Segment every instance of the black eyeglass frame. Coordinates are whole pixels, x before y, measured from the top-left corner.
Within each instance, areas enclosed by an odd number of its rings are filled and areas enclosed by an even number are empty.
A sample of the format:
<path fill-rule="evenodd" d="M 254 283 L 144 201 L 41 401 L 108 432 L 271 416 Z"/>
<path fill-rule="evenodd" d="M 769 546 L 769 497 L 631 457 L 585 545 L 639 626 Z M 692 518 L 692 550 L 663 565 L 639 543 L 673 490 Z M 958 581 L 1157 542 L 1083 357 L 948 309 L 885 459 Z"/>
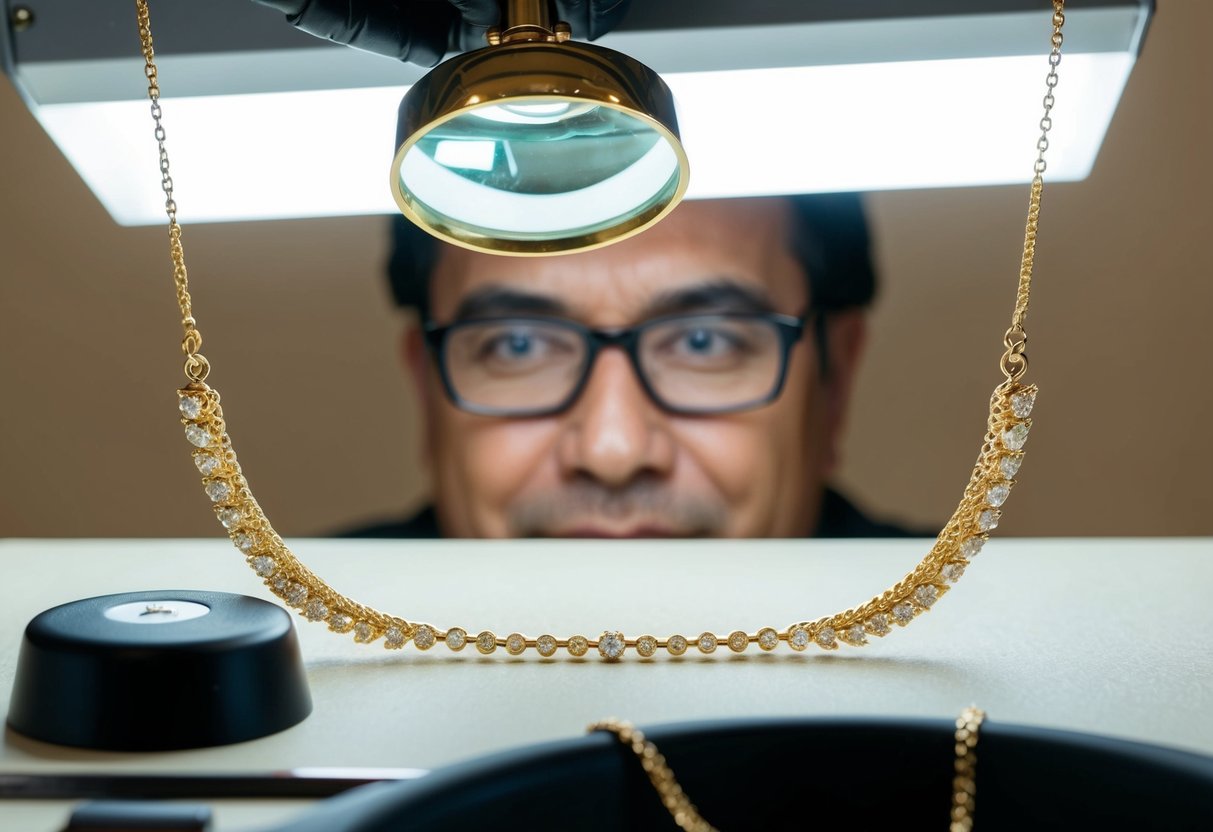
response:
<path fill-rule="evenodd" d="M 800 340 L 809 326 L 819 324 L 822 314 L 810 308 L 802 317 L 778 313 L 683 313 L 652 318 L 629 328 L 595 329 L 564 318 L 526 315 L 473 318 L 440 325 L 428 320 L 423 327 L 424 339 L 438 369 L 440 380 L 450 401 L 461 410 L 478 415 L 513 418 L 534 418 L 559 414 L 573 405 L 583 392 L 599 354 L 604 348 L 615 347 L 623 349 L 642 388 L 651 401 L 663 410 L 672 414 L 698 416 L 724 415 L 759 408 L 777 399 L 785 385 L 791 348 Z M 774 325 L 780 341 L 780 367 L 775 383 L 765 396 L 724 408 L 686 408 L 673 406 L 662 398 L 652 386 L 641 364 L 639 342 L 644 332 L 652 327 L 683 319 L 753 320 L 764 321 Z M 527 410 L 505 409 L 479 405 L 460 397 L 447 370 L 445 358 L 446 341 L 451 333 L 468 326 L 504 322 L 535 323 L 560 326 L 579 335 L 587 345 L 579 379 L 567 396 L 555 405 Z"/>

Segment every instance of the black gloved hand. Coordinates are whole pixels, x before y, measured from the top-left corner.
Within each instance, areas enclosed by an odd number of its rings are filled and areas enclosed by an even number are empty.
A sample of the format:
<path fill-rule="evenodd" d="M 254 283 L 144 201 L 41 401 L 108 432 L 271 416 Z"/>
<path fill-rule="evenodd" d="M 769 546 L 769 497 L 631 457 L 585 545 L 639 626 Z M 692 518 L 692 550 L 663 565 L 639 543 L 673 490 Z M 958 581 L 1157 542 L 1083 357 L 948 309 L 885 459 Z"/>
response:
<path fill-rule="evenodd" d="M 486 29 L 499 24 L 500 6 L 497 0 L 254 0 L 285 13 L 287 21 L 305 32 L 345 45 L 425 66 L 436 65 L 448 50 L 464 51 L 485 46 Z M 624 15 L 631 0 L 556 0 L 556 20 L 569 22 L 574 38 L 594 40 L 615 27 Z"/>

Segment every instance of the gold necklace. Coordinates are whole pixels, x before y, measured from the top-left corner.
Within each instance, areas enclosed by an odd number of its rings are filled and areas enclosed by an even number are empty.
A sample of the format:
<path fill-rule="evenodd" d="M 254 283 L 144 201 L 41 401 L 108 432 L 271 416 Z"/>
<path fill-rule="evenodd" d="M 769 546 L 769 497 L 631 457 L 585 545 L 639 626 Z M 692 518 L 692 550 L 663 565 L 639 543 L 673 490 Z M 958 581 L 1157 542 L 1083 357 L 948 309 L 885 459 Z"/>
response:
<path fill-rule="evenodd" d="M 610 718 L 592 724 L 587 728 L 590 733 L 601 731 L 614 734 L 618 741 L 638 759 L 645 774 L 677 826 L 686 832 L 719 832 L 702 815 L 681 786 L 663 754 L 642 732 L 626 721 Z M 954 743 L 954 770 L 949 832 L 971 832 L 976 799 L 976 750 L 980 728 L 985 717 L 984 711 L 972 706 L 963 711 L 955 722 Z"/>
<path fill-rule="evenodd" d="M 987 429 L 976 464 L 957 508 L 922 561 L 898 583 L 862 605 L 834 615 L 751 632 L 741 630 L 685 635 L 628 637 L 610 628 L 597 637 L 507 634 L 430 625 L 383 613 L 343 596 L 298 560 L 275 530 L 252 495 L 233 450 L 217 391 L 205 383 L 211 367 L 200 351 L 203 340 L 193 315 L 164 130 L 147 0 L 136 0 L 137 17 L 159 156 L 174 276 L 183 329 L 184 372 L 189 382 L 178 391 L 181 420 L 208 498 L 233 543 L 272 592 L 310 621 L 326 624 L 334 633 L 351 634 L 357 643 L 381 642 L 389 651 L 411 645 L 426 651 L 441 642 L 457 653 L 471 643 L 481 655 L 501 649 L 514 656 L 533 650 L 546 659 L 561 653 L 578 658 L 595 649 L 607 661 L 620 659 L 630 648 L 645 659 L 661 651 L 677 657 L 692 649 L 708 655 L 722 647 L 739 654 L 753 645 L 766 652 L 783 644 L 799 652 L 813 645 L 826 650 L 863 646 L 872 637 L 882 637 L 925 612 L 958 580 L 999 522 L 1002 506 L 1010 494 L 1021 464 L 1037 387 L 1020 383 L 1027 368 L 1025 321 L 1029 300 L 1044 171 L 1064 22 L 1064 0 L 1053 0 L 1051 51 L 1030 196 L 1016 300 L 999 367 L 1006 378 L 991 395 Z"/>

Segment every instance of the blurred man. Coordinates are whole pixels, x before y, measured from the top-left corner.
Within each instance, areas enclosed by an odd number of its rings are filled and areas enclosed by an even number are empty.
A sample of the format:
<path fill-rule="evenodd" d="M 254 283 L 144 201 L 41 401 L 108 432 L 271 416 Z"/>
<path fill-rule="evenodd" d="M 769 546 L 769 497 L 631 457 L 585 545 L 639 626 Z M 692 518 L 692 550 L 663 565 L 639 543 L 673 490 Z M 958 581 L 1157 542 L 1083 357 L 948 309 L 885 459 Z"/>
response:
<path fill-rule="evenodd" d="M 839 443 L 865 338 L 865 312 L 875 286 L 862 207 L 855 195 L 685 202 L 655 228 L 615 245 L 582 254 L 518 259 L 477 253 L 439 243 L 401 219 L 396 221 L 390 275 L 397 303 L 418 309 L 422 326 L 406 328 L 401 344 L 403 363 L 420 398 L 425 420 L 424 452 L 433 474 L 433 505 L 414 518 L 351 532 L 358 537 L 682 537 L 892 536 L 904 531 L 872 522 L 825 484 L 839 462 Z"/>

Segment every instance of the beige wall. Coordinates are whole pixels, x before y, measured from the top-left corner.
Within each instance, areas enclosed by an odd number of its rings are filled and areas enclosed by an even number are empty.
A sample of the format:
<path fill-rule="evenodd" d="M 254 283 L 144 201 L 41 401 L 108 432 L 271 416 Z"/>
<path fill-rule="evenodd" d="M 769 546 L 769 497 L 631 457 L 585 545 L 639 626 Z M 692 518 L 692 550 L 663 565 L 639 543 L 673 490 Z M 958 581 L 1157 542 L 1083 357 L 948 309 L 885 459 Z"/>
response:
<path fill-rule="evenodd" d="M 1213 535 L 1213 395 L 1210 391 L 1210 311 L 1213 307 L 1213 71 L 1206 54 L 1213 4 L 1164 1 L 1090 181 L 1047 188 L 1031 329 L 1032 378 L 1043 387 L 1028 458 L 1003 531 L 1030 535 Z M 163 229 L 116 227 L 6 84 L 0 84 L 0 415 L 0 536 L 191 536 L 217 533 L 177 423 L 174 391 L 180 379 L 176 315 Z M 418 465 L 418 423 L 393 355 L 399 326 L 379 277 L 386 244 L 382 218 L 346 218 L 189 227 L 185 237 L 201 327 L 245 472 L 268 514 L 286 536 L 318 534 L 363 518 L 401 512 L 424 498 L 425 478 Z M 951 512 L 977 451 L 1017 272 L 1026 191 L 1023 187 L 879 194 L 870 199 L 885 285 L 851 427 L 842 481 L 864 505 L 931 526 Z"/>

